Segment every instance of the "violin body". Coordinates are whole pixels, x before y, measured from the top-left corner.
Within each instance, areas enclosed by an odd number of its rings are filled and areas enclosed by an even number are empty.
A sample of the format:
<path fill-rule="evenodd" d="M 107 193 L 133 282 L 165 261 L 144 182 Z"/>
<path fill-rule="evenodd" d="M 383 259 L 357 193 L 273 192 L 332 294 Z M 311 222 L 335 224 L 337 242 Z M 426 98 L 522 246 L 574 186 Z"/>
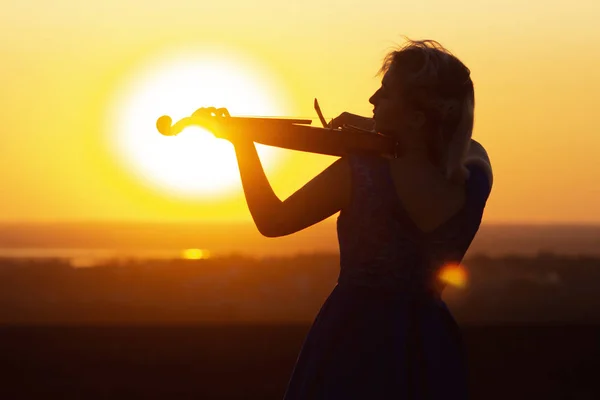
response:
<path fill-rule="evenodd" d="M 225 108 L 218 109 L 211 107 L 198 109 L 191 117 L 184 118 L 172 125 L 172 119 L 168 116 L 160 117 L 157 121 L 157 129 L 162 135 L 173 136 L 181 132 L 185 127 L 194 125 L 207 129 L 218 137 L 226 139 L 241 135 L 261 144 L 294 150 L 341 157 L 348 154 L 370 154 L 393 158 L 397 154 L 396 144 L 392 138 L 375 132 L 349 126 L 338 129 L 322 128 L 310 126 L 311 120 L 279 118 L 245 117 L 231 117 Z"/>

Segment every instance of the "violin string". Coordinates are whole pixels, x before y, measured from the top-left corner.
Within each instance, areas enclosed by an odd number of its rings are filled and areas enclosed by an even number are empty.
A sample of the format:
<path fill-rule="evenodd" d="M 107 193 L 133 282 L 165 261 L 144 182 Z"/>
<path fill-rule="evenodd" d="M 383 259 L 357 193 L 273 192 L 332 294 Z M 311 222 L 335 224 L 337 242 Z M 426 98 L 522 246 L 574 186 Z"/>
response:
<path fill-rule="evenodd" d="M 318 115 L 312 116 L 307 116 L 285 115 L 239 115 L 235 114 L 237 115 L 230 115 L 233 117 L 242 117 L 247 118 L 245 117 L 266 118 L 276 118 L 297 119 L 306 119 L 317 120 L 319 119 Z M 325 116 L 324 114 L 324 117 L 328 122 L 336 117 Z"/>
<path fill-rule="evenodd" d="M 317 116 L 297 116 L 291 115 L 293 116 L 287 115 L 270 115 L 266 116 L 262 115 L 259 116 L 255 115 L 232 115 L 232 117 L 242 117 L 246 118 L 247 117 L 268 118 L 275 118 L 296 119 L 306 119 L 317 120 L 320 118 Z M 333 118 L 331 117 L 324 116 L 325 119 L 330 120 Z"/>

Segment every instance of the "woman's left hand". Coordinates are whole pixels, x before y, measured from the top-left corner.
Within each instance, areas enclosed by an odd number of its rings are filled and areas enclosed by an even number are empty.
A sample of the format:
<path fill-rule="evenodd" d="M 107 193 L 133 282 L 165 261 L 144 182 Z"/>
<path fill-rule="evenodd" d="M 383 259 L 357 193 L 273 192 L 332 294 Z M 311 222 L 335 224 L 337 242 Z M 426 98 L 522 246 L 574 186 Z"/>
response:
<path fill-rule="evenodd" d="M 228 119 L 231 118 L 227 108 L 203 107 L 196 110 L 192 115 L 194 117 L 199 117 L 203 119 L 202 126 L 208 130 L 217 138 L 227 140 L 234 144 L 241 142 L 252 142 L 244 132 L 238 127 L 233 126 Z"/>

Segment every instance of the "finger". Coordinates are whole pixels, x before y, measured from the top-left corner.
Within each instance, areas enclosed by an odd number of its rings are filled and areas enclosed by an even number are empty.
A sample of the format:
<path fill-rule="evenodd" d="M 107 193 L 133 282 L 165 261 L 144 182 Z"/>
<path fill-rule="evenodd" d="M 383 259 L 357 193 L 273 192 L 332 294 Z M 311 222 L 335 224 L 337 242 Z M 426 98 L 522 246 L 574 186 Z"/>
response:
<path fill-rule="evenodd" d="M 331 129 L 338 129 L 339 127 L 339 126 L 335 119 L 332 119 L 327 125 L 328 128 Z M 338 126 L 336 126 L 337 124 Z"/>
<path fill-rule="evenodd" d="M 332 123 L 332 128 L 334 129 L 338 129 L 343 128 L 346 123 L 344 119 L 339 117 L 334 119 L 333 119 L 331 123 Z"/>
<path fill-rule="evenodd" d="M 217 109 L 214 107 L 202 107 L 198 109 L 191 115 L 201 117 L 208 117 L 213 116 L 213 114 L 217 115 L 216 114 Z"/>
<path fill-rule="evenodd" d="M 217 114 L 217 116 L 222 117 L 230 117 L 230 115 L 227 109 L 225 108 L 220 108 L 216 110 Z"/>
<path fill-rule="evenodd" d="M 198 109 L 191 115 L 194 116 L 201 116 L 205 114 L 205 109 L 206 108 L 202 107 Z"/>

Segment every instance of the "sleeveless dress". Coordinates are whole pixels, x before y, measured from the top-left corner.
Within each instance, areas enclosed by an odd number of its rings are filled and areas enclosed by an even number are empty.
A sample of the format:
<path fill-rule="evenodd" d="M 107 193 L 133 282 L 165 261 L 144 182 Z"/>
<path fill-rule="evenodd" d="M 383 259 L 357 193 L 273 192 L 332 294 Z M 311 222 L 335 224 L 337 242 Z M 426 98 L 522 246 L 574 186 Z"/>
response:
<path fill-rule="evenodd" d="M 394 185 L 388 159 L 364 155 L 348 156 L 352 173 L 352 197 L 349 206 L 341 211 L 336 222 L 340 252 L 340 271 L 337 283 L 316 317 L 305 339 L 285 393 L 284 400 L 302 400 L 457 399 L 468 398 L 466 358 L 459 329 L 447 306 L 430 284 L 441 265 L 461 262 L 479 227 L 490 190 L 487 175 L 478 165 L 467 165 L 470 175 L 466 183 L 466 200 L 461 210 L 433 231 L 424 233 L 415 224 L 402 206 Z"/>

